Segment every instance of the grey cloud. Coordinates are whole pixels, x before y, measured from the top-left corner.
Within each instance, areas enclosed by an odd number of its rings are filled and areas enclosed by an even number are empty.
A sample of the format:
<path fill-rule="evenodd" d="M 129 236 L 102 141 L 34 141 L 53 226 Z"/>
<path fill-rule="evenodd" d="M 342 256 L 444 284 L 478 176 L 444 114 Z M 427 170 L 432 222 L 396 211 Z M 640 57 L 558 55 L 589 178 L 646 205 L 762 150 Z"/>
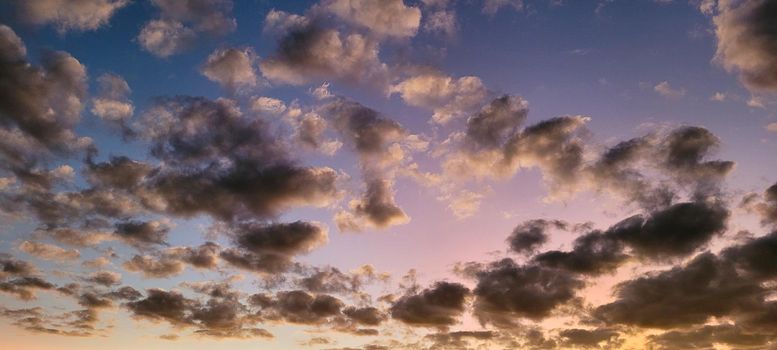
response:
<path fill-rule="evenodd" d="M 469 289 L 462 285 L 457 283 L 443 282 L 437 282 L 432 286 L 417 293 L 413 293 L 405 295 L 398 299 L 392 306 L 390 311 L 393 318 L 412 326 L 435 327 L 445 327 L 453 325 L 458 322 L 458 317 L 464 313 L 467 299 L 470 293 Z"/>
<path fill-rule="evenodd" d="M 773 20 L 777 14 L 777 5 L 773 2 L 768 0 L 744 1 L 722 1 L 718 3 L 717 13 L 713 19 L 717 41 L 716 59 L 720 62 L 729 70 L 739 73 L 741 81 L 751 90 L 774 90 L 777 86 L 777 61 L 774 57 L 773 53 L 777 47 L 777 32 L 772 25 Z"/>
<path fill-rule="evenodd" d="M 573 300 L 577 290 L 583 287 L 583 282 L 571 274 L 562 270 L 552 269 L 535 265 L 519 265 L 510 259 L 503 259 L 487 266 L 487 268 L 477 273 L 478 284 L 474 291 L 475 298 L 474 311 L 481 323 L 491 323 L 499 327 L 508 327 L 513 326 L 518 318 L 527 318 L 535 320 L 539 320 L 549 316 L 556 308 Z"/>
<path fill-rule="evenodd" d="M 38 25 L 47 24 L 53 24 L 61 34 L 67 31 L 86 31 L 95 30 L 106 25 L 115 12 L 129 4 L 130 0 L 80 0 L 76 1 L 56 0 L 32 0 L 28 1 L 17 1 L 13 3 L 17 8 L 19 15 L 24 21 Z"/>
<path fill-rule="evenodd" d="M 538 248 L 548 241 L 548 237 L 546 230 L 552 228 L 564 230 L 568 226 L 565 222 L 557 220 L 548 220 L 538 219 L 524 222 L 516 226 L 508 238 L 507 241 L 512 251 L 525 254 L 534 252 Z"/>
<path fill-rule="evenodd" d="M 107 287 L 119 284 L 121 281 L 121 274 L 115 272 L 109 271 L 100 271 L 92 274 L 83 280 Z"/>
<path fill-rule="evenodd" d="M 144 132 L 152 142 L 152 153 L 167 164 L 149 179 L 148 190 L 160 199 L 163 210 L 177 215 L 188 216 L 205 213 L 223 220 L 230 220 L 244 216 L 271 217 L 290 207 L 305 205 L 320 206 L 327 205 L 340 195 L 334 186 L 338 175 L 333 169 L 327 168 L 300 167 L 288 158 L 281 142 L 269 135 L 265 124 L 260 118 L 245 118 L 232 101 L 221 99 L 213 101 L 202 98 L 181 97 L 162 100 L 146 117 L 148 124 Z"/>
<path fill-rule="evenodd" d="M 379 43 L 374 39 L 355 33 L 343 34 L 334 29 L 325 28 L 316 20 L 303 19 L 295 21 L 293 25 L 285 26 L 281 33 L 276 51 L 261 62 L 260 67 L 263 74 L 272 81 L 300 85 L 318 80 L 335 80 L 356 83 L 365 83 L 383 87 L 387 86 L 388 76 L 387 66 L 379 60 Z M 266 20 L 269 24 L 273 18 L 292 18 L 287 14 L 281 15 L 280 11 L 270 11 Z"/>
<path fill-rule="evenodd" d="M 185 266 L 181 261 L 167 256 L 155 257 L 147 255 L 134 255 L 131 259 L 125 262 L 122 266 L 128 271 L 142 273 L 145 278 L 165 278 L 178 275 L 183 272 Z"/>
<path fill-rule="evenodd" d="M 740 276 L 732 265 L 710 253 L 705 253 L 698 256 L 685 265 L 635 279 L 622 282 L 615 289 L 616 301 L 595 308 L 594 316 L 611 324 L 623 324 L 651 328 L 670 328 L 702 324 L 712 317 L 723 317 L 733 313 L 747 311 L 760 307 L 766 292 L 757 282 Z"/>
<path fill-rule="evenodd" d="M 115 223 L 115 234 L 128 244 L 139 247 L 147 247 L 153 245 L 167 245 L 166 241 L 167 235 L 170 229 L 165 223 L 158 221 L 128 221 Z"/>
<path fill-rule="evenodd" d="M 152 20 L 146 23 L 137 38 L 142 47 L 153 54 L 162 57 L 167 57 L 184 51 L 192 47 L 200 34 L 204 34 L 214 37 L 222 36 L 236 29 L 236 21 L 231 15 L 233 5 L 231 0 L 154 0 L 153 4 L 159 9 L 159 19 Z"/>

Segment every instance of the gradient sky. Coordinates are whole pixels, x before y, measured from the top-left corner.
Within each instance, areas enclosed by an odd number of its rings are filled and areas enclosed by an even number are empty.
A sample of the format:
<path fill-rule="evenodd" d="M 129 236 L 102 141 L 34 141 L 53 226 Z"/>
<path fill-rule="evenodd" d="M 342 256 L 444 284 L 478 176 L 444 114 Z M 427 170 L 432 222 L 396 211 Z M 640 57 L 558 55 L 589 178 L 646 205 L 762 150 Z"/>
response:
<path fill-rule="evenodd" d="M 7 349 L 298 349 L 775 349 L 777 345 L 777 97 L 777 0 L 329 0 L 307 1 L 235 0 L 13 0 L 0 3 L 0 349 Z"/>

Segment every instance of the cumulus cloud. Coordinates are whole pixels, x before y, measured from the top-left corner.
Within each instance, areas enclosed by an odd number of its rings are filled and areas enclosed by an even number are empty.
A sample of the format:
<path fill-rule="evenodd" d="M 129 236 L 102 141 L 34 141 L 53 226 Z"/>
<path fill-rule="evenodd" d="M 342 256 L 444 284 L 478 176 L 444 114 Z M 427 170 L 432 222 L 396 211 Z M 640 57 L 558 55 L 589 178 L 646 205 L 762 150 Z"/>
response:
<path fill-rule="evenodd" d="M 95 30 L 107 24 L 116 11 L 129 4 L 130 0 L 79 0 L 75 1 L 61 0 L 32 0 L 14 2 L 22 20 L 36 25 L 51 24 L 55 26 L 60 33 L 71 31 L 86 31 Z"/>
<path fill-rule="evenodd" d="M 227 220 L 249 216 L 271 217 L 286 209 L 296 206 L 326 206 L 340 195 L 335 185 L 338 175 L 333 169 L 325 167 L 304 167 L 296 165 L 287 155 L 282 143 L 269 134 L 265 123 L 262 119 L 245 117 L 231 100 L 220 99 L 213 101 L 202 98 L 182 97 L 163 100 L 147 114 L 144 134 L 152 143 L 152 154 L 167 164 L 149 179 L 148 190 L 158 199 L 161 210 L 183 216 L 189 216 L 205 213 L 220 219 Z"/>
<path fill-rule="evenodd" d="M 121 274 L 115 272 L 109 271 L 100 271 L 92 274 L 85 278 L 85 281 L 90 282 L 107 287 L 119 284 L 121 281 Z"/>
<path fill-rule="evenodd" d="M 159 57 L 167 57 L 185 51 L 194 45 L 200 34 L 216 37 L 222 36 L 236 29 L 236 20 L 231 16 L 232 6 L 232 0 L 152 0 L 153 4 L 159 9 L 159 19 L 151 20 L 145 24 L 137 38 L 142 48 Z"/>
<path fill-rule="evenodd" d="M 770 23 L 777 12 L 777 7 L 773 2 L 765 0 L 743 2 L 737 1 L 718 1 L 717 11 L 713 18 L 717 40 L 716 60 L 723 64 L 726 69 L 737 72 L 745 86 L 754 91 L 767 91 L 777 89 L 777 61 L 772 54 L 777 43 L 777 32 Z"/>
<path fill-rule="evenodd" d="M 608 323 L 632 325 L 653 328 L 669 328 L 702 324 L 712 317 L 723 317 L 735 312 L 758 308 L 764 296 L 764 291 L 755 281 L 740 277 L 732 265 L 709 253 L 705 253 L 698 256 L 685 265 L 651 275 L 620 283 L 616 288 L 616 301 L 598 307 L 595 311 L 596 316 Z"/>
<path fill-rule="evenodd" d="M 763 194 L 753 193 L 747 194 L 742 201 L 741 206 L 748 210 L 757 214 L 761 217 L 761 223 L 768 226 L 773 225 L 777 225 L 777 184 L 774 184 L 765 190 Z"/>
<path fill-rule="evenodd" d="M 391 93 L 398 93 L 407 104 L 433 110 L 432 120 L 443 125 L 454 118 L 462 116 L 475 111 L 488 99 L 489 92 L 478 77 L 470 76 L 455 78 L 439 73 L 425 73 L 408 78 L 391 87 Z"/>
<path fill-rule="evenodd" d="M 518 253 L 531 253 L 548 241 L 548 237 L 546 230 L 553 228 L 565 230 L 568 226 L 565 222 L 556 220 L 546 220 L 538 219 L 524 222 L 515 227 L 507 240 L 511 250 Z"/>
<path fill-rule="evenodd" d="M 43 243 L 26 240 L 19 245 L 19 249 L 24 252 L 42 259 L 58 261 L 70 261 L 78 259 L 81 255 L 79 251 L 74 249 L 65 249 L 54 245 Z"/>
<path fill-rule="evenodd" d="M 317 247 L 327 242 L 327 230 L 318 224 L 300 221 L 289 223 L 267 224 L 251 221 L 238 223 L 229 228 L 228 234 L 238 248 L 221 251 L 220 257 L 235 267 L 259 273 L 278 273 L 286 270 L 292 265 L 294 256 L 308 253 Z"/>
<path fill-rule="evenodd" d="M 333 317 L 340 315 L 344 304 L 340 299 L 324 294 L 312 295 L 304 291 L 298 290 L 279 292 L 273 297 L 265 294 L 254 294 L 249 298 L 249 302 L 254 306 L 259 308 L 264 318 L 270 320 L 277 321 L 281 320 L 292 323 L 310 325 L 322 324 L 331 321 Z"/>
<path fill-rule="evenodd" d="M 86 69 L 80 62 L 65 52 L 50 52 L 43 55 L 40 66 L 31 65 L 26 59 L 26 49 L 24 44 L 11 28 L 0 24 L 0 45 L 3 49 L 0 55 L 0 83 L 5 87 L 0 95 L 0 136 L 4 168 L 12 170 L 24 179 L 25 173 L 30 173 L 31 168 L 40 157 L 52 151 L 59 152 L 83 149 L 91 145 L 91 140 L 77 137 L 73 129 L 79 120 L 86 95 Z"/>
<path fill-rule="evenodd" d="M 114 233 L 124 241 L 129 244 L 138 247 L 147 247 L 153 245 L 166 245 L 166 237 L 170 229 L 164 222 L 158 221 L 150 221 L 146 222 L 138 221 L 128 221 L 115 224 L 115 229 Z"/>
<path fill-rule="evenodd" d="M 474 313 L 481 323 L 485 324 L 489 323 L 499 327 L 512 327 L 522 318 L 537 320 L 550 316 L 551 312 L 562 305 L 570 302 L 575 298 L 577 290 L 583 287 L 583 282 L 571 274 L 558 270 L 535 265 L 519 265 L 509 258 L 492 263 L 482 270 L 476 273 L 478 284 L 474 291 L 475 298 L 474 307 Z"/>
<path fill-rule="evenodd" d="M 227 48 L 214 51 L 207 59 L 201 69 L 201 73 L 209 79 L 234 92 L 241 88 L 253 87 L 257 85 L 258 78 L 254 69 L 255 53 L 250 49 Z"/>
<path fill-rule="evenodd" d="M 147 255 L 134 255 L 131 259 L 125 262 L 122 266 L 128 271 L 142 273 L 145 278 L 166 278 L 179 275 L 184 271 L 185 265 L 179 260 L 169 257 L 170 256 L 155 257 Z"/>
<path fill-rule="evenodd" d="M 394 169 L 404 158 L 404 152 L 399 143 L 406 135 L 406 130 L 398 123 L 385 117 L 378 112 L 361 104 L 341 98 L 339 98 L 321 107 L 321 113 L 331 120 L 335 128 L 357 154 L 362 170 L 366 189 L 361 198 L 350 201 L 349 210 L 338 213 L 335 219 L 341 231 L 359 231 L 368 227 L 383 228 L 408 222 L 410 218 L 394 201 L 393 183 Z"/>
<path fill-rule="evenodd" d="M 261 72 L 269 81 L 297 85 L 326 80 L 334 80 L 355 83 L 363 83 L 380 87 L 387 86 L 388 68 L 379 58 L 379 44 L 377 40 L 357 33 L 344 34 L 334 29 L 325 28 L 315 22 L 303 17 L 296 17 L 274 10 L 268 13 L 266 20 L 269 25 L 269 31 L 276 31 L 280 35 L 276 51 L 260 63 Z M 289 23 L 289 18 L 295 18 L 298 20 Z M 284 18 L 283 22 L 276 18 Z"/>
<path fill-rule="evenodd" d="M 465 310 L 465 303 L 470 293 L 469 289 L 462 285 L 457 283 L 443 282 L 438 282 L 432 286 L 417 293 L 413 293 L 405 295 L 397 300 L 390 309 L 392 318 L 414 326 L 437 327 L 445 327 L 453 325 L 458 322 L 458 317 L 462 315 Z"/>
<path fill-rule="evenodd" d="M 111 121 L 121 121 L 130 118 L 134 112 L 134 106 L 128 97 L 131 91 L 130 87 L 123 78 L 115 74 L 110 73 L 106 73 L 98 77 L 99 89 L 98 96 L 92 99 L 92 105 L 91 112 L 95 115 L 103 119 Z"/>
<path fill-rule="evenodd" d="M 374 34 L 381 36 L 404 38 L 414 36 L 417 32 L 421 19 L 421 10 L 415 7 L 406 6 L 402 0 L 392 0 L 373 2 L 368 2 L 353 0 L 325 0 L 319 5 L 324 9 L 334 14 L 344 21 L 355 25 L 369 29 Z"/>

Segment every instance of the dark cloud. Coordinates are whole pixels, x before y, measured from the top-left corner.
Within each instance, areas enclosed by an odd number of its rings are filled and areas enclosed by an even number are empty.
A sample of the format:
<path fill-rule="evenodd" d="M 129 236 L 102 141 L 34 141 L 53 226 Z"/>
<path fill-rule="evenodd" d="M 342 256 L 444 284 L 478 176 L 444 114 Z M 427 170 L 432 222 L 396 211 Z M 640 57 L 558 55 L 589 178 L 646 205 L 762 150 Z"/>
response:
<path fill-rule="evenodd" d="M 85 281 L 108 287 L 119 284 L 121 281 L 121 274 L 109 271 L 100 271 L 92 274 L 88 277 L 84 279 Z"/>
<path fill-rule="evenodd" d="M 159 289 L 149 289 L 145 298 L 136 301 L 132 301 L 125 304 L 129 311 L 136 317 L 154 320 L 164 320 L 174 325 L 183 326 L 192 323 L 190 309 L 196 305 L 196 301 L 185 297 L 180 293 L 173 291 L 166 291 Z"/>
<path fill-rule="evenodd" d="M 626 262 L 629 256 L 623 252 L 624 248 L 623 244 L 617 240 L 610 237 L 606 234 L 598 231 L 594 231 L 576 238 L 573 243 L 573 249 L 567 252 L 561 251 L 549 251 L 541 253 L 533 257 L 533 261 L 543 266 L 562 269 L 570 272 L 596 276 L 604 273 L 613 272 L 624 263 Z"/>
<path fill-rule="evenodd" d="M 287 322 L 299 324 L 322 324 L 331 320 L 332 317 L 341 315 L 341 310 L 344 305 L 342 301 L 334 297 L 325 294 L 313 295 L 300 290 L 286 291 L 277 293 L 274 298 L 270 296 L 262 294 L 253 294 L 249 300 L 252 305 L 260 309 L 262 318 L 276 321 L 283 320 Z"/>
<path fill-rule="evenodd" d="M 0 281 L 0 292 L 2 292 L 14 295 L 20 299 L 25 300 L 32 300 L 36 298 L 35 290 L 51 290 L 55 288 L 55 285 L 39 277 L 29 276 L 19 277 L 5 281 Z"/>
<path fill-rule="evenodd" d="M 777 61 L 772 53 L 777 49 L 777 31 L 772 24 L 777 12 L 777 4 L 767 0 L 736 2 L 727 1 L 718 3 L 717 12 L 713 19 L 716 28 L 715 33 L 717 37 L 717 49 L 716 58 L 729 70 L 736 71 L 745 85 L 752 90 L 774 90 L 777 86 Z"/>
<path fill-rule="evenodd" d="M 589 119 L 581 116 L 567 116 L 549 119 L 527 127 L 521 132 L 508 139 L 505 149 L 504 161 L 511 167 L 515 167 L 524 162 L 538 167 L 543 170 L 543 176 L 550 181 L 551 188 L 559 188 L 576 183 L 579 179 L 576 175 L 583 163 L 583 155 L 584 145 L 579 136 L 580 130 Z"/>
<path fill-rule="evenodd" d="M 611 329 L 595 329 L 591 330 L 575 328 L 568 329 L 560 330 L 559 335 L 563 341 L 564 345 L 568 346 L 588 348 L 600 348 L 599 345 L 603 343 L 610 346 L 614 346 L 621 345 L 617 342 L 620 334 L 616 331 Z"/>
<path fill-rule="evenodd" d="M 379 60 L 379 42 L 373 38 L 356 33 L 342 33 L 335 29 L 326 28 L 320 21 L 302 16 L 293 15 L 280 11 L 272 10 L 267 15 L 265 22 L 265 31 L 279 34 L 278 44 L 275 52 L 261 62 L 262 73 L 272 81 L 296 85 L 325 80 L 334 80 L 352 83 L 362 83 L 386 88 L 388 81 L 388 70 L 386 65 Z"/>
<path fill-rule="evenodd" d="M 145 278 L 165 278 L 178 275 L 183 272 L 185 268 L 184 264 L 179 260 L 169 256 L 154 257 L 147 255 L 134 255 L 132 259 L 124 262 L 123 266 L 127 271 L 134 272 L 141 272 Z"/>
<path fill-rule="evenodd" d="M 15 259 L 11 257 L 4 254 L 0 254 L 0 280 L 10 276 L 25 276 L 34 274 L 37 270 L 35 266 L 25 261 Z"/>
<path fill-rule="evenodd" d="M 747 349 L 748 348 L 759 349 L 768 344 L 770 340 L 774 340 L 775 336 L 768 333 L 753 332 L 733 324 L 722 324 L 718 325 L 708 325 L 688 330 L 671 331 L 656 335 L 649 336 L 650 341 L 658 350 L 681 349 L 708 349 L 716 348 L 716 345 L 724 345 L 735 348 Z"/>
<path fill-rule="evenodd" d="M 384 228 L 408 222 L 409 218 L 405 212 L 395 203 L 393 190 L 391 181 L 383 179 L 371 179 L 366 182 L 367 188 L 362 197 L 358 200 L 351 203 L 351 213 L 338 217 L 337 223 L 340 231 L 359 231 L 364 225 L 359 221 L 366 221 L 370 227 Z"/>
<path fill-rule="evenodd" d="M 344 309 L 341 312 L 351 320 L 358 324 L 368 326 L 377 326 L 386 320 L 386 315 L 378 309 L 374 307 L 348 307 Z"/>
<path fill-rule="evenodd" d="M 237 267 L 257 272 L 270 273 L 282 272 L 292 265 L 294 256 L 304 254 L 325 243 L 328 239 L 326 230 L 317 224 L 300 221 L 285 223 L 268 224 L 252 221 L 247 221 L 234 224 L 228 233 L 238 249 L 229 249 L 222 251 L 220 255 L 222 259 Z"/>
<path fill-rule="evenodd" d="M 680 257 L 687 256 L 705 245 L 715 236 L 724 232 L 729 215 L 729 211 L 715 204 L 709 204 L 701 202 L 687 202 L 675 204 L 664 209 L 653 213 L 646 217 L 636 216 L 624 220 L 609 229 L 606 235 L 627 244 L 637 255 L 653 259 Z"/>
<path fill-rule="evenodd" d="M 108 293 L 105 296 L 112 299 L 121 300 L 126 300 L 131 301 L 139 299 L 143 296 L 140 292 L 133 288 L 129 286 L 123 286 L 123 287 Z"/>
<path fill-rule="evenodd" d="M 437 282 L 432 286 L 417 293 L 413 293 L 405 295 L 398 299 L 392 306 L 390 311 L 393 318 L 412 326 L 435 327 L 445 327 L 453 325 L 458 322 L 458 317 L 464 313 L 467 299 L 470 293 L 469 289 L 462 285 L 457 283 L 445 282 Z"/>
<path fill-rule="evenodd" d="M 166 245 L 166 239 L 170 228 L 165 225 L 165 223 L 158 221 L 150 221 L 146 222 L 140 221 L 128 221 L 115 223 L 115 229 L 114 233 L 127 243 L 134 246 L 141 247 L 147 247 L 151 245 Z"/>
<path fill-rule="evenodd" d="M 86 94 L 86 69 L 80 62 L 65 52 L 50 52 L 43 55 L 40 67 L 30 64 L 26 59 L 26 48 L 21 40 L 12 29 L 4 25 L 0 25 L 0 45 L 3 49 L 0 55 L 0 83 L 3 87 L 0 97 L 0 153 L 4 164 L 3 168 L 15 172 L 23 181 L 38 160 L 52 151 L 59 153 L 83 149 L 91 145 L 90 139 L 77 137 L 73 130 L 79 120 Z"/>
<path fill-rule="evenodd" d="M 754 193 L 749 194 L 744 197 L 741 204 L 746 210 L 753 212 L 761 216 L 761 224 L 768 226 L 772 225 L 777 226 L 777 183 L 771 186 L 761 195 Z"/>
<path fill-rule="evenodd" d="M 508 327 L 515 324 L 515 318 L 525 318 L 539 320 L 549 316 L 554 309 L 573 300 L 577 290 L 583 287 L 583 282 L 571 274 L 562 270 L 553 269 L 535 265 L 519 265 L 510 259 L 503 259 L 487 266 L 487 268 L 477 273 L 478 284 L 474 291 L 475 298 L 474 311 L 481 323 L 491 323 L 497 326 Z"/>
<path fill-rule="evenodd" d="M 548 238 L 546 231 L 550 228 L 560 229 L 562 230 L 567 228 L 566 222 L 555 220 L 546 220 L 538 219 L 524 222 L 515 227 L 513 231 L 507 239 L 509 245 L 511 250 L 517 253 L 527 254 L 533 252 L 542 245 L 547 242 Z"/>
<path fill-rule="evenodd" d="M 718 188 L 721 181 L 733 170 L 735 163 L 731 161 L 711 160 L 705 160 L 711 151 L 718 147 L 720 140 L 708 130 L 700 127 L 682 127 L 674 130 L 669 134 L 660 146 L 664 153 L 665 168 L 682 184 L 691 184 L 695 187 L 693 195 L 701 200 L 710 195 L 718 195 Z"/>
<path fill-rule="evenodd" d="M 122 156 L 112 157 L 108 161 L 100 163 L 88 162 L 85 172 L 86 179 L 95 187 L 102 187 L 126 190 L 133 190 L 137 188 L 141 182 L 153 169 L 150 165 Z"/>
<path fill-rule="evenodd" d="M 335 127 L 362 158 L 375 158 L 379 160 L 389 157 L 388 147 L 393 143 L 399 141 L 406 131 L 400 124 L 384 116 L 377 111 L 359 103 L 342 98 L 338 98 L 321 107 L 321 114 L 332 120 Z"/>
<path fill-rule="evenodd" d="M 481 111 L 471 117 L 467 120 L 466 133 L 467 140 L 471 142 L 473 146 L 488 149 L 498 148 L 505 143 L 508 137 L 516 133 L 519 127 L 525 120 L 528 114 L 528 109 L 526 101 L 517 96 L 504 95 L 493 100 L 487 105 L 482 108 Z"/>
<path fill-rule="evenodd" d="M 723 250 L 721 255 L 742 271 L 752 276 L 758 280 L 766 280 L 777 277 L 777 264 L 775 264 L 777 257 L 777 231 L 775 231 L 763 236 L 749 240 L 743 244 L 731 246 Z"/>
<path fill-rule="evenodd" d="M 410 217 L 395 203 L 393 189 L 393 169 L 402 159 L 402 153 L 393 152 L 390 148 L 402 139 L 406 134 L 406 130 L 398 123 L 385 117 L 373 109 L 343 98 L 338 98 L 321 107 L 321 113 L 333 121 L 333 125 L 358 155 L 366 188 L 361 198 L 351 201 L 349 211 L 343 211 L 337 214 L 336 219 L 340 231 L 359 231 L 367 227 L 384 228 L 408 222 Z"/>
<path fill-rule="evenodd" d="M 306 205 L 321 206 L 331 203 L 339 195 L 334 185 L 338 174 L 331 168 L 298 167 L 288 159 L 282 143 L 268 134 L 266 124 L 259 118 L 247 118 L 242 114 L 233 101 L 221 99 L 213 101 L 202 98 L 179 97 L 160 100 L 156 107 L 146 114 L 145 134 L 152 143 L 152 153 L 166 164 L 149 179 L 149 191 L 156 195 L 162 203 L 160 209 L 176 215 L 189 216 L 205 213 L 222 220 L 230 220 L 242 217 L 271 217 L 290 207 Z"/>
<path fill-rule="evenodd" d="M 200 269 L 215 269 L 218 264 L 218 260 L 221 247 L 217 244 L 213 242 L 206 242 L 197 247 L 177 247 L 169 249 L 166 253 L 171 256 L 176 256 L 182 261 Z"/>
<path fill-rule="evenodd" d="M 105 298 L 94 293 L 90 292 L 82 293 L 78 298 L 78 304 L 86 308 L 90 309 L 109 308 L 113 306 L 112 302 L 109 298 Z"/>
<path fill-rule="evenodd" d="M 765 291 L 757 282 L 740 276 L 732 265 L 710 253 L 703 253 L 685 265 L 661 272 L 620 283 L 615 289 L 616 301 L 595 308 L 595 316 L 611 324 L 622 324 L 653 328 L 670 328 L 702 324 L 712 317 L 724 317 L 733 313 L 751 310 L 760 306 L 765 295 Z"/>

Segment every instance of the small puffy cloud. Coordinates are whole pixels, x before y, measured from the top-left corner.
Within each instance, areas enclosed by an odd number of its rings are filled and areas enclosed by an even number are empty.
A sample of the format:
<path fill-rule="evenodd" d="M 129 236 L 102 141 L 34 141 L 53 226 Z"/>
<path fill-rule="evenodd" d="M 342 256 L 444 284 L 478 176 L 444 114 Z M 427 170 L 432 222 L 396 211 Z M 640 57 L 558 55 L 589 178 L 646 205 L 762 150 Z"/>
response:
<path fill-rule="evenodd" d="M 65 249 L 54 245 L 26 240 L 19 245 L 20 250 L 26 253 L 39 258 L 47 260 L 60 261 L 70 261 L 78 259 L 81 256 L 79 251 L 74 249 Z"/>
<path fill-rule="evenodd" d="M 287 110 L 286 104 L 281 100 L 269 97 L 259 96 L 251 99 L 251 109 L 255 112 L 260 114 L 279 115 L 283 113 Z"/>
<path fill-rule="evenodd" d="M 345 22 L 366 28 L 377 35 L 381 36 L 402 38 L 414 36 L 417 32 L 421 19 L 421 10 L 415 7 L 406 6 L 402 0 L 367 1 L 351 0 L 324 0 L 319 6 L 334 14 Z"/>
<path fill-rule="evenodd" d="M 114 233 L 121 239 L 131 245 L 139 247 L 146 247 L 152 245 L 165 245 L 167 234 L 170 229 L 165 222 L 158 221 L 128 221 L 124 222 L 120 222 L 116 224 Z"/>
<path fill-rule="evenodd" d="M 509 258 L 492 263 L 476 273 L 478 284 L 474 291 L 475 298 L 474 307 L 474 313 L 481 323 L 490 323 L 500 327 L 514 327 L 517 321 L 522 318 L 540 320 L 550 316 L 552 311 L 564 304 L 574 300 L 577 290 L 583 287 L 583 282 L 568 272 L 535 265 L 519 265 Z"/>
<path fill-rule="evenodd" d="M 686 91 L 684 88 L 676 88 L 671 85 L 668 81 L 662 81 L 653 87 L 654 91 L 664 97 L 672 99 L 677 99 L 681 98 L 685 95 Z"/>
<path fill-rule="evenodd" d="M 68 31 L 84 31 L 95 30 L 108 24 L 110 19 L 116 11 L 129 4 L 131 0 L 27 0 L 14 2 L 22 20 L 38 25 L 53 24 L 61 34 Z"/>
<path fill-rule="evenodd" d="M 119 284 L 121 281 L 121 274 L 115 272 L 109 271 L 101 271 L 93 273 L 83 280 L 107 287 Z"/>
<path fill-rule="evenodd" d="M 453 118 L 465 115 L 473 112 L 482 106 L 489 94 L 479 77 L 467 76 L 455 78 L 438 73 L 427 73 L 408 78 L 391 87 L 391 93 L 398 93 L 407 104 L 433 110 L 432 120 L 438 123 L 444 124 Z"/>
<path fill-rule="evenodd" d="M 123 264 L 124 269 L 131 272 L 137 272 L 142 273 L 145 278 L 166 278 L 178 275 L 184 271 L 185 265 L 179 260 L 164 256 L 158 258 L 147 255 L 135 255 Z"/>
<path fill-rule="evenodd" d="M 240 88 L 254 87 L 257 83 L 257 76 L 254 70 L 254 62 L 256 58 L 254 52 L 250 49 L 227 48 L 214 51 L 207 59 L 201 69 L 201 73 L 210 80 L 216 82 L 231 91 L 235 91 Z"/>
<path fill-rule="evenodd" d="M 95 115 L 103 119 L 111 121 L 119 121 L 124 120 L 132 116 L 134 111 L 133 103 L 127 98 L 131 91 L 129 86 L 123 78 L 117 75 L 109 73 L 106 73 L 98 77 L 99 89 L 98 96 L 92 99 L 92 107 L 91 112 Z"/>
<path fill-rule="evenodd" d="M 137 39 L 142 48 L 159 57 L 167 57 L 185 51 L 194 45 L 201 33 L 213 37 L 222 36 L 236 29 L 236 20 L 231 16 L 232 0 L 152 0 L 153 4 L 159 9 L 159 18 L 147 22 L 143 27 Z"/>
<path fill-rule="evenodd" d="M 523 0 L 484 0 L 483 5 L 482 12 L 486 14 L 493 15 L 497 13 L 501 9 L 507 7 L 512 7 L 515 11 L 519 11 L 523 10 L 524 6 Z"/>
<path fill-rule="evenodd" d="M 410 217 L 394 202 L 394 193 L 391 181 L 378 179 L 377 180 L 367 180 L 367 188 L 362 198 L 353 200 L 349 203 L 350 211 L 341 211 L 336 215 L 335 220 L 340 231 L 361 231 L 367 228 L 385 228 L 406 223 L 410 221 Z"/>
<path fill-rule="evenodd" d="M 153 20 L 146 23 L 139 34 L 137 39 L 141 46 L 146 50 L 159 57 L 168 57 L 174 54 L 184 51 L 192 46 L 196 39 L 197 35 L 192 29 L 185 27 L 182 23 L 172 20 L 163 20 Z"/>
<path fill-rule="evenodd" d="M 548 238 L 547 230 L 551 228 L 566 230 L 567 226 L 566 222 L 555 220 L 546 220 L 538 219 L 524 222 L 516 226 L 507 240 L 511 250 L 517 253 L 531 253 L 547 242 Z"/>

